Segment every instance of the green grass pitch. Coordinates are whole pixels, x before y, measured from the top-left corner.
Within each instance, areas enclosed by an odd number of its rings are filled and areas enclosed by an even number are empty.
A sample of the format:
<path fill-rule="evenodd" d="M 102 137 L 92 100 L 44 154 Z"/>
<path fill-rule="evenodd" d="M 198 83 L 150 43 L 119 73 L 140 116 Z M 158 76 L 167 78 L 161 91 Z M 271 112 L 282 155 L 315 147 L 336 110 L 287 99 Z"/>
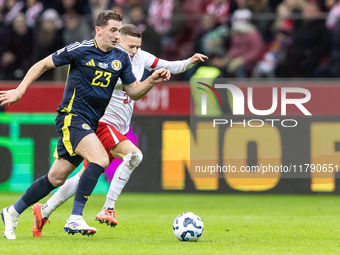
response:
<path fill-rule="evenodd" d="M 112 229 L 105 224 L 100 224 L 94 220 L 95 215 L 101 208 L 105 199 L 105 195 L 92 195 L 85 208 L 84 217 L 88 224 L 97 228 L 97 233 L 92 237 L 82 236 L 81 234 L 69 235 L 63 232 L 64 223 L 70 214 L 73 199 L 69 201 L 52 214 L 50 218 L 51 223 L 46 225 L 41 238 L 33 238 L 30 231 L 33 223 L 32 209 L 28 209 L 21 215 L 16 233 L 17 240 L 0 239 L 0 254 L 42 254 L 46 255 L 59 254 L 195 254 L 215 255 L 220 254 L 340 254 L 340 197 L 324 195 L 303 196 L 293 195 L 258 195 L 254 194 L 234 195 L 200 194 L 181 194 L 177 193 L 157 194 L 122 193 L 116 205 L 118 226 Z M 179 242 L 172 233 L 172 224 L 177 215 L 187 211 L 192 211 L 201 217 L 205 226 L 204 234 L 198 242 Z M 1 208 L 13 203 L 19 198 L 19 194 L 0 193 L 0 204 Z M 0 233 L 4 229 L 1 221 Z"/>

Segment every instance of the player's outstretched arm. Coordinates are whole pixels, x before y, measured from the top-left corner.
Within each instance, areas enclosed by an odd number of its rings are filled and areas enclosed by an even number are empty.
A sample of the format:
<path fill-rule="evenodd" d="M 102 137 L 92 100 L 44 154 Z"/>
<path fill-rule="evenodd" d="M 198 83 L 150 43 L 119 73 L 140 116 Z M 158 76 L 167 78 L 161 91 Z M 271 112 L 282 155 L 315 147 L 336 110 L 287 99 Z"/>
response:
<path fill-rule="evenodd" d="M 154 84 L 169 80 L 171 76 L 170 71 L 165 69 L 159 69 L 154 72 L 147 79 L 142 82 L 139 83 L 135 82 L 131 84 L 127 85 L 124 86 L 124 89 L 127 93 L 129 97 L 133 100 L 137 101 L 138 100 L 148 93 L 148 92 L 154 85 Z"/>
<path fill-rule="evenodd" d="M 54 68 L 55 66 L 52 59 L 52 55 L 51 55 L 38 62 L 29 69 L 29 70 L 22 81 L 16 89 L 14 89 L 6 91 L 0 91 L 0 101 L 2 101 L 1 106 L 5 105 L 6 104 L 10 105 L 15 103 L 19 101 L 25 92 L 29 85 L 33 82 L 39 77 L 46 71 L 49 69 Z"/>
<path fill-rule="evenodd" d="M 154 61 L 147 61 L 146 64 L 146 69 L 151 70 L 156 70 L 162 68 L 169 70 L 172 74 L 177 74 L 182 73 L 191 68 L 196 64 L 200 63 L 201 62 L 205 62 L 208 58 L 207 56 L 199 53 L 195 53 L 192 57 L 184 60 L 173 61 L 169 61 L 162 59 L 160 59 L 149 53 L 144 51 L 141 52 L 144 54 L 145 59 L 152 60 Z"/>

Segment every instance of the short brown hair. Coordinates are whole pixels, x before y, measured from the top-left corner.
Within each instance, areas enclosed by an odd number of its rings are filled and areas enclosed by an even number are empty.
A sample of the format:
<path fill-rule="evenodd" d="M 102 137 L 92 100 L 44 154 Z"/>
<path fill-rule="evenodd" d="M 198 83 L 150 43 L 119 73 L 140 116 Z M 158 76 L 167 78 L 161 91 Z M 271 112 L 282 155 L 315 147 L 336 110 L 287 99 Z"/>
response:
<path fill-rule="evenodd" d="M 107 25 L 109 20 L 122 21 L 122 15 L 115 11 L 109 10 L 105 10 L 101 12 L 100 13 L 97 18 L 95 26 L 103 27 Z"/>
<path fill-rule="evenodd" d="M 140 38 L 142 37 L 142 33 L 141 32 L 135 25 L 131 24 L 126 24 L 121 27 L 120 32 L 123 35 L 128 35 L 134 37 Z"/>

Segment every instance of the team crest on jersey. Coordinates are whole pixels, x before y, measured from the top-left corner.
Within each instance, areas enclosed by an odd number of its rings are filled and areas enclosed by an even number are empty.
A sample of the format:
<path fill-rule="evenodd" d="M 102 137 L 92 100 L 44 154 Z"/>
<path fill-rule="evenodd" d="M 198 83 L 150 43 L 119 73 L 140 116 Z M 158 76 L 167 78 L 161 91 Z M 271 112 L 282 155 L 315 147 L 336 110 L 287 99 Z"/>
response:
<path fill-rule="evenodd" d="M 82 123 L 82 128 L 86 130 L 90 130 L 90 126 L 89 125 L 84 123 L 83 125 Z"/>
<path fill-rule="evenodd" d="M 108 64 L 106 63 L 100 63 L 97 65 L 101 68 L 106 69 L 108 68 Z"/>
<path fill-rule="evenodd" d="M 121 62 L 118 60 L 114 60 L 111 65 L 114 70 L 120 70 L 122 65 L 121 66 Z"/>

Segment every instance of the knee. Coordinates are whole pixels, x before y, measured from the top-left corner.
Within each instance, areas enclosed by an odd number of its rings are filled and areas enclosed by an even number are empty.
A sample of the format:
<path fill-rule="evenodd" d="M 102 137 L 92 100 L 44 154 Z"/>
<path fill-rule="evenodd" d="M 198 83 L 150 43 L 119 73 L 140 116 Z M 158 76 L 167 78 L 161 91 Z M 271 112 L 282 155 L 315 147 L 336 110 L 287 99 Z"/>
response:
<path fill-rule="evenodd" d="M 60 187 L 61 186 L 65 183 L 66 179 L 66 178 L 52 176 L 48 176 L 48 178 L 51 184 L 56 188 Z"/>
<path fill-rule="evenodd" d="M 101 166 L 105 169 L 110 165 L 108 164 L 110 164 L 108 155 L 106 155 L 99 158 L 99 159 L 94 162 Z"/>
<path fill-rule="evenodd" d="M 134 170 L 141 162 L 143 158 L 143 154 L 140 152 L 131 152 L 124 157 L 124 161 L 126 161 L 127 165 L 128 166 L 130 170 Z"/>

